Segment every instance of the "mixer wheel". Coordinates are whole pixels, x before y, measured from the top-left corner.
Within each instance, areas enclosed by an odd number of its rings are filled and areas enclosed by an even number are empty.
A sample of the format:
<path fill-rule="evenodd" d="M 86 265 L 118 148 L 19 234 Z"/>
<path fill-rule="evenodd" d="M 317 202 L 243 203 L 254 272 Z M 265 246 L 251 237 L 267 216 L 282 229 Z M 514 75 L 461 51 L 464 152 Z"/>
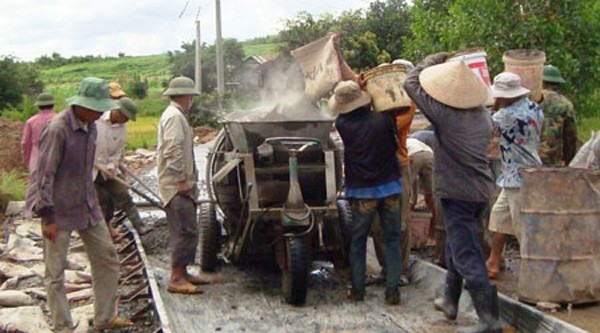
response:
<path fill-rule="evenodd" d="M 303 305 L 306 299 L 309 275 L 309 269 L 310 261 L 308 253 L 308 245 L 305 237 L 295 237 L 286 237 L 284 241 L 285 242 L 286 254 L 282 275 L 282 289 L 286 300 L 289 304 L 296 305 Z"/>
<path fill-rule="evenodd" d="M 216 214 L 214 204 L 210 203 L 202 203 L 200 206 L 200 214 L 199 216 L 201 244 L 201 252 L 200 265 L 203 272 L 211 272 L 215 270 L 217 265 L 217 257 L 220 247 L 221 227 L 216 218 Z"/>

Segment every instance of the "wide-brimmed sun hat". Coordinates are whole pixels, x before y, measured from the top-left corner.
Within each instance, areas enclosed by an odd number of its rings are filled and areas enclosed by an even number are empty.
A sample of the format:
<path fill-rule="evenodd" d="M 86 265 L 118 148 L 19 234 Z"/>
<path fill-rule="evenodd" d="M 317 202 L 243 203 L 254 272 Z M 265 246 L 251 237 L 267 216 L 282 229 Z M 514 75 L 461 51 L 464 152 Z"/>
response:
<path fill-rule="evenodd" d="M 174 78 L 170 81 L 168 89 L 162 95 L 171 96 L 197 95 L 200 93 L 196 90 L 194 81 L 187 77 L 182 76 Z"/>
<path fill-rule="evenodd" d="M 455 108 L 464 109 L 470 109 L 484 104 L 488 97 L 488 90 L 476 74 L 471 71 L 463 61 L 451 61 L 444 63 L 432 66 L 426 68 L 420 73 L 419 78 L 422 88 L 433 98 L 442 103 Z"/>
<path fill-rule="evenodd" d="M 81 81 L 77 95 L 69 98 L 66 100 L 69 106 L 77 105 L 97 112 L 104 112 L 118 108 L 117 104 L 110 98 L 108 83 L 102 79 L 94 77 L 87 77 Z"/>
<path fill-rule="evenodd" d="M 117 101 L 118 106 L 118 110 L 130 120 L 135 121 L 136 119 L 136 115 L 138 111 L 138 109 L 134 102 L 134 101 L 127 97 L 123 97 Z"/>
<path fill-rule="evenodd" d="M 37 96 L 36 100 L 35 105 L 39 107 L 47 106 L 51 106 L 55 105 L 55 101 L 54 96 L 48 93 L 42 93 Z"/>
<path fill-rule="evenodd" d="M 493 81 L 493 85 L 491 87 L 492 94 L 494 98 L 514 98 L 523 96 L 529 94 L 530 90 L 522 86 L 521 79 L 519 75 L 511 72 L 502 72 L 495 77 Z"/>
<path fill-rule="evenodd" d="M 120 84 L 116 82 L 110 82 L 109 85 L 109 89 L 110 97 L 114 99 L 118 99 L 124 96 L 126 96 L 126 94 L 123 90 Z"/>
<path fill-rule="evenodd" d="M 334 90 L 334 93 L 329 100 L 328 103 L 329 108 L 340 114 L 348 113 L 370 103 L 371 101 L 371 96 L 366 92 L 360 89 L 359 85 L 353 81 L 343 81 L 338 83 Z"/>
<path fill-rule="evenodd" d="M 545 65 L 543 71 L 543 81 L 552 83 L 563 84 L 567 82 L 564 79 L 561 75 L 560 71 L 557 67 L 550 65 Z"/>

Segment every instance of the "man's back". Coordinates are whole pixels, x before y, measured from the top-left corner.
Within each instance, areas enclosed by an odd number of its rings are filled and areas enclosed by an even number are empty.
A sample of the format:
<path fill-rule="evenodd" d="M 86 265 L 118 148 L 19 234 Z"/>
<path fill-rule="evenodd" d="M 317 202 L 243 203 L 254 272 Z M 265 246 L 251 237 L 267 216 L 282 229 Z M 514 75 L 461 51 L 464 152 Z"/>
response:
<path fill-rule="evenodd" d="M 400 177 L 398 160 L 396 156 L 397 147 L 393 120 L 388 115 L 371 111 L 367 108 L 363 108 L 344 115 L 340 115 L 336 121 L 336 127 L 344 143 L 344 155 L 346 182 L 351 186 L 360 187 L 370 187 L 380 185 Z"/>

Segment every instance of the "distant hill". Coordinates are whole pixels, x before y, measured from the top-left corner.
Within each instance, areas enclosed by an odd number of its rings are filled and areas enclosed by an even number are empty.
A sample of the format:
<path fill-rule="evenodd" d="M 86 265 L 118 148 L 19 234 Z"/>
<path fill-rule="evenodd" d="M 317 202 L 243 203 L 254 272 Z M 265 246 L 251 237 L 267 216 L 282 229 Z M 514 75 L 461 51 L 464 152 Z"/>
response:
<path fill-rule="evenodd" d="M 54 68 L 41 69 L 40 77 L 45 86 L 45 90 L 55 95 L 60 102 L 56 105 L 59 109 L 65 106 L 64 99 L 75 94 L 79 83 L 82 78 L 89 76 L 94 76 L 109 80 L 116 80 L 120 82 L 126 82 L 134 75 L 139 75 L 141 79 L 148 81 L 148 97 L 138 102 L 142 112 L 148 114 L 156 114 L 162 110 L 164 103 L 159 103 L 164 84 L 171 78 L 170 72 L 171 68 L 167 53 L 158 55 L 140 56 L 128 56 L 117 58 L 94 59 L 87 62 L 66 65 Z M 268 38 L 262 38 L 242 42 L 246 56 L 259 55 L 272 55 L 278 52 L 279 45 Z"/>

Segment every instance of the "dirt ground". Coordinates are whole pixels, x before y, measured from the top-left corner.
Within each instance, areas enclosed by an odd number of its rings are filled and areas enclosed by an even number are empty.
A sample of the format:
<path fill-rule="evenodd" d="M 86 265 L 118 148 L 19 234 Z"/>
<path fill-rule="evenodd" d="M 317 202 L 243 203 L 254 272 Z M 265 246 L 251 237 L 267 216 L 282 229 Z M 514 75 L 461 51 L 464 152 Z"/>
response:
<path fill-rule="evenodd" d="M 0 118 L 0 133 L 2 137 L 2 144 L 0 144 L 0 171 L 10 171 L 16 168 L 24 169 L 21 156 L 20 145 L 21 136 L 24 124 L 19 121 Z"/>

